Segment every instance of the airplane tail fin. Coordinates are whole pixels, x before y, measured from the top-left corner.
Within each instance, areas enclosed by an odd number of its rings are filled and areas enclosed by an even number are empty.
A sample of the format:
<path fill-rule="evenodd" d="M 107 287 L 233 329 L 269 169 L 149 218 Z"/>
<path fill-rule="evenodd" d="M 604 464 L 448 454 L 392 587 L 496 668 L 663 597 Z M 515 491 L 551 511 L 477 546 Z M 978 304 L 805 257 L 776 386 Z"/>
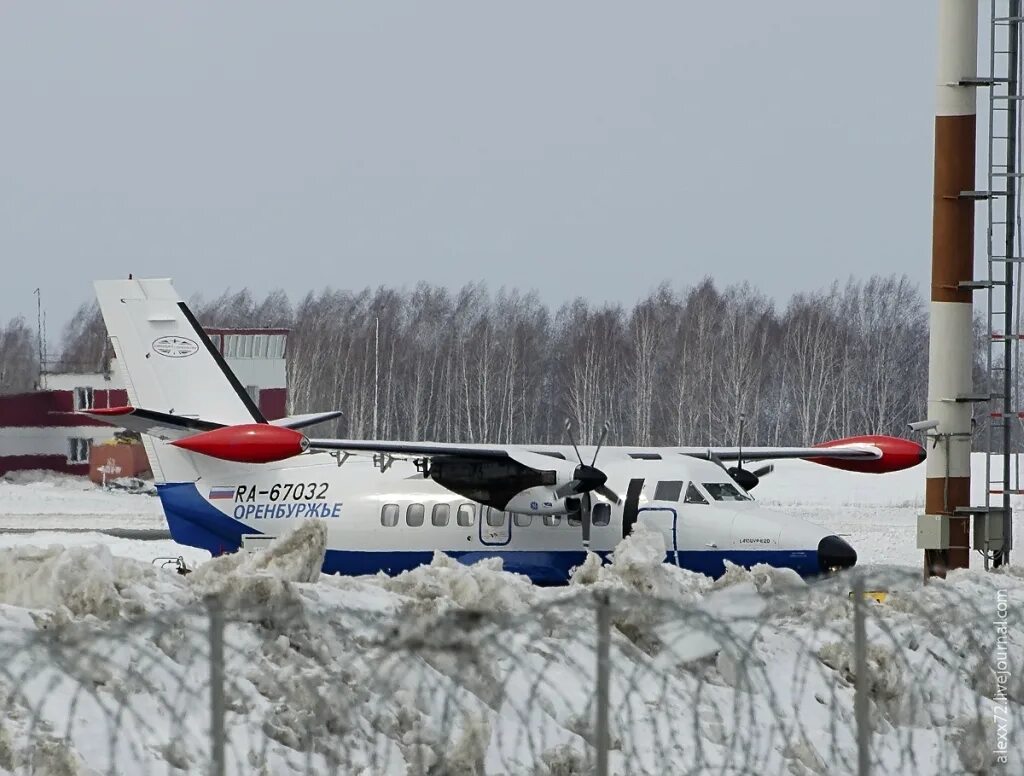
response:
<path fill-rule="evenodd" d="M 96 281 L 95 288 L 109 337 L 120 367 L 131 406 L 159 413 L 220 425 L 262 424 L 267 422 L 258 407 L 235 376 L 168 279 Z M 195 481 L 201 475 L 193 455 L 144 435 L 144 442 L 157 480 L 163 482 Z"/>

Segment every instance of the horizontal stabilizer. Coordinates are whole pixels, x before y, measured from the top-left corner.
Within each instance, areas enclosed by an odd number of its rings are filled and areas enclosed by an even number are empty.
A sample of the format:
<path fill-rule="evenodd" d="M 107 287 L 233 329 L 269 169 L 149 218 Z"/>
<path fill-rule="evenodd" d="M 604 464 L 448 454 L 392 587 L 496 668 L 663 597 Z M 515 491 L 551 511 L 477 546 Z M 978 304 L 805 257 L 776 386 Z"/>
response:
<path fill-rule="evenodd" d="M 76 413 L 87 416 L 110 425 L 165 440 L 177 440 L 196 433 L 222 428 L 222 424 L 204 420 L 126 406 L 111 408 L 98 408 Z"/>

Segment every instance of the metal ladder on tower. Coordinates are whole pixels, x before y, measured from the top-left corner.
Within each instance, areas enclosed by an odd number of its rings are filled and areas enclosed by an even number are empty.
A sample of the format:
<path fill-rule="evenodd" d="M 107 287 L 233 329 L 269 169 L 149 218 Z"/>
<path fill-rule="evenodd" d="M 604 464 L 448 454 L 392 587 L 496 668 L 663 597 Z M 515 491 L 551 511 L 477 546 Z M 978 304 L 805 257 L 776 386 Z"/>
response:
<path fill-rule="evenodd" d="M 962 192 L 961 196 L 986 202 L 987 279 L 961 285 L 987 292 L 986 392 L 962 400 L 987 401 L 989 406 L 985 461 L 985 506 L 962 510 L 974 515 L 974 548 L 983 552 L 985 567 L 1007 563 L 1012 545 L 1011 496 L 1024 494 L 1021 487 L 1017 445 L 1024 413 L 1019 380 L 1019 359 L 1021 344 L 1021 271 L 1024 264 L 1019 216 L 1021 181 L 1019 150 L 1022 108 L 1020 68 L 1021 0 L 990 0 L 989 75 L 966 81 L 963 85 L 989 88 L 988 112 L 987 185 L 985 192 Z"/>

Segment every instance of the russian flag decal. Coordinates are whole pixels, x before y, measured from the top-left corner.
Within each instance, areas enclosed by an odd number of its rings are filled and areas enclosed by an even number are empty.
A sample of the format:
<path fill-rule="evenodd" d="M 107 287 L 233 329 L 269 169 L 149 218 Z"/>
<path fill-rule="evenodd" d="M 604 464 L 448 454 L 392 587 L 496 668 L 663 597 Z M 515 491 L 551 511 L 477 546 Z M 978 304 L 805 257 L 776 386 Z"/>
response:
<path fill-rule="evenodd" d="M 218 486 L 210 488 L 209 497 L 210 500 L 225 499 L 233 499 L 235 492 L 235 486 Z"/>

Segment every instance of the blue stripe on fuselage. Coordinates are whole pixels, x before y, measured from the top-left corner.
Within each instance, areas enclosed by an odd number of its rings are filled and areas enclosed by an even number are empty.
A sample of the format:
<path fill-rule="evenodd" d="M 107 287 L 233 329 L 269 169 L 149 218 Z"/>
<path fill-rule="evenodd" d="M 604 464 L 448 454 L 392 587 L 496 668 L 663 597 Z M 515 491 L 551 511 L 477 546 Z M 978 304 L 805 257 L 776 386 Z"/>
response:
<path fill-rule="evenodd" d="M 157 485 L 172 538 L 180 544 L 204 549 L 216 555 L 239 550 L 242 535 L 262 533 L 223 513 L 201 496 L 194 482 Z M 681 550 L 666 555 L 666 563 L 676 563 L 676 554 L 681 567 L 717 578 L 724 573 L 725 561 L 748 567 L 759 563 L 791 568 L 804 577 L 820 574 L 816 550 Z M 505 570 L 526 575 L 537 584 L 562 584 L 568 580 L 571 570 L 585 560 L 584 550 L 519 550 L 482 548 L 478 550 L 441 550 L 467 565 L 485 558 L 501 557 Z M 358 575 L 379 573 L 397 574 L 431 562 L 433 551 L 409 550 L 384 550 L 376 551 L 327 549 L 323 568 L 324 573 Z M 604 558 L 611 552 L 598 552 Z"/>

